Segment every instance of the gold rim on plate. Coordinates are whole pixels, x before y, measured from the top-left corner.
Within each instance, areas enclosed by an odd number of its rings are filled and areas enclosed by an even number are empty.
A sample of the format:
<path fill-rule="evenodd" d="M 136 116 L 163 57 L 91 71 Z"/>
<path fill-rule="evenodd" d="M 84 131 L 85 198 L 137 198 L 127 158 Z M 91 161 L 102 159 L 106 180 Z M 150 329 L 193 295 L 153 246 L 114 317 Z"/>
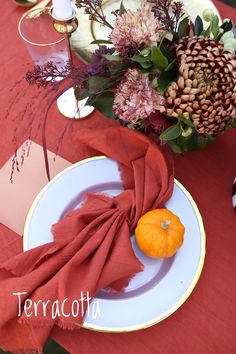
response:
<path fill-rule="evenodd" d="M 115 328 L 92 325 L 86 322 L 83 323 L 83 328 L 99 332 L 118 333 L 127 332 L 131 332 L 144 329 L 152 326 L 160 322 L 171 315 L 179 308 L 183 305 L 183 304 L 189 297 L 196 285 L 201 275 L 204 263 L 206 250 L 206 238 L 204 226 L 202 218 L 199 210 L 192 196 L 187 190 L 179 181 L 175 179 L 174 182 L 183 192 L 189 201 L 193 208 L 197 218 L 200 230 L 201 238 L 201 252 L 197 270 L 193 278 L 191 283 L 188 288 L 183 295 L 176 304 L 166 311 L 157 317 L 151 320 L 135 326 L 121 327 Z M 23 250 L 27 251 L 28 234 L 30 222 L 31 218 L 36 207 L 42 196 L 53 183 L 66 173 L 71 170 L 77 166 L 96 160 L 107 158 L 106 156 L 98 156 L 96 157 L 88 158 L 80 161 L 70 166 L 55 176 L 39 193 L 32 204 L 28 213 L 25 224 L 23 236 Z"/>

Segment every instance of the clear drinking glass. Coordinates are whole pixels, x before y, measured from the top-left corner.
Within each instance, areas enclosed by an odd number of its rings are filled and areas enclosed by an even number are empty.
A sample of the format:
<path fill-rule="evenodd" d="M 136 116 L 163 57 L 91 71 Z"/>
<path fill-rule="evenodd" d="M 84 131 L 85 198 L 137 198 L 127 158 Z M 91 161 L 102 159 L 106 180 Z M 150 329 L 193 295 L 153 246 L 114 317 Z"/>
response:
<path fill-rule="evenodd" d="M 50 61 L 54 63 L 59 67 L 64 65 L 68 60 L 68 55 L 65 36 L 59 33 L 53 28 L 51 16 L 49 12 L 51 7 L 47 7 L 43 9 L 30 10 L 25 13 L 21 18 L 19 22 L 18 28 L 20 36 L 24 41 L 26 47 L 34 63 L 38 65 L 42 65 Z"/>
<path fill-rule="evenodd" d="M 69 60 L 67 41 L 68 39 L 62 34 L 58 33 L 53 26 L 53 20 L 50 13 L 51 7 L 47 7 L 43 9 L 32 9 L 26 12 L 21 18 L 19 22 L 18 29 L 20 35 L 24 42 L 33 62 L 37 65 L 43 65 L 50 61 L 57 65 L 59 68 L 65 65 Z M 67 118 L 83 118 L 89 115 L 95 108 L 86 105 L 86 99 L 79 101 L 76 100 L 74 88 L 72 87 L 63 93 L 57 100 L 57 106 L 59 111 Z M 63 78 L 57 78 L 58 81 Z"/>

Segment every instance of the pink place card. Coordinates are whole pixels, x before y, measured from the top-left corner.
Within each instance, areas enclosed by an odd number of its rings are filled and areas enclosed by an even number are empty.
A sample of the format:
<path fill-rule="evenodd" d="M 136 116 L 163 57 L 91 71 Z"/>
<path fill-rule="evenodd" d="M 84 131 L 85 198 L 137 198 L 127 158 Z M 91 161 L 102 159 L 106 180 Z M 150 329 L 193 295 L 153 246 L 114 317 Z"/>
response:
<path fill-rule="evenodd" d="M 23 147 L 27 148 L 30 144 L 29 156 L 25 156 L 23 165 L 20 168 L 20 172 L 15 171 L 13 175 L 13 182 L 11 183 L 12 160 L 14 156 L 11 157 L 0 170 L 0 222 L 12 230 L 21 235 L 23 234 L 25 220 L 30 207 L 33 201 L 42 188 L 48 183 L 46 172 L 43 152 L 43 148 L 39 145 L 29 140 L 18 149 L 18 156 L 21 156 Z M 51 179 L 53 177 L 71 164 L 70 162 L 57 155 L 55 159 L 55 154 L 48 150 L 48 155 Z"/>

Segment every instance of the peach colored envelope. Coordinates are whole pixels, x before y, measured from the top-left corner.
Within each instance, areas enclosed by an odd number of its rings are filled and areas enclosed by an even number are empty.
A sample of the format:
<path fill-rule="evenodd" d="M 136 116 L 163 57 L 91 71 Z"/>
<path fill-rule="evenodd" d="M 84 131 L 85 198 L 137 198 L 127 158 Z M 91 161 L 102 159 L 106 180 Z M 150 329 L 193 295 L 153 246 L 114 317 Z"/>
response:
<path fill-rule="evenodd" d="M 25 157 L 23 166 L 20 167 L 20 172 L 15 171 L 13 177 L 13 183 L 11 183 L 10 179 L 12 167 L 12 163 L 13 155 L 0 170 L 0 222 L 12 230 L 21 235 L 23 234 L 24 225 L 27 214 L 33 201 L 42 188 L 48 183 L 44 160 L 43 149 L 40 145 L 28 140 L 31 145 L 30 149 L 29 156 Z M 54 160 L 55 154 L 48 150 L 48 155 L 51 179 L 53 177 L 71 164 L 70 162 L 57 155 L 55 161 Z M 22 147 L 27 145 L 25 141 L 24 143 L 18 150 L 18 156 L 21 156 Z"/>

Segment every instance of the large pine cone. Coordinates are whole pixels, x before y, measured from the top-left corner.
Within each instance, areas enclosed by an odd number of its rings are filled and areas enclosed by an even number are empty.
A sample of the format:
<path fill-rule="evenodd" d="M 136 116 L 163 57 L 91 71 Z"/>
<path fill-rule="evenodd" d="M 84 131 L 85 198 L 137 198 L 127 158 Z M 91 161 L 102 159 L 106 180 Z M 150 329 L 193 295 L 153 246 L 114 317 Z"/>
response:
<path fill-rule="evenodd" d="M 192 119 L 198 132 L 202 134 L 206 134 L 215 135 L 223 131 L 228 121 L 236 117 L 236 65 L 235 52 L 223 51 L 223 43 L 208 39 L 201 36 L 192 38 L 186 37 L 181 39 L 176 48 L 176 54 L 179 65 L 179 71 L 180 75 L 177 81 L 171 84 L 166 92 L 166 112 L 168 116 L 177 117 L 181 114 L 187 119 Z"/>

